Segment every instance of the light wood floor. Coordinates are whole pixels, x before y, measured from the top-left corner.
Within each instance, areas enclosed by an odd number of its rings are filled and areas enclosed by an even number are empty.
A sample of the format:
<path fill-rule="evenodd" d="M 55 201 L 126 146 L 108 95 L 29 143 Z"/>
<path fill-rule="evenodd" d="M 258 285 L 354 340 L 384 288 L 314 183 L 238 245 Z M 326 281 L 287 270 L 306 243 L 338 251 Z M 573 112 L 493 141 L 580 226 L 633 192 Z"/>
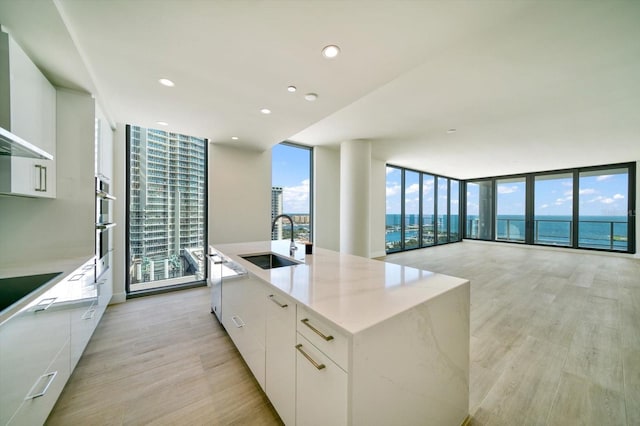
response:
<path fill-rule="evenodd" d="M 386 261 L 413 266 L 471 279 L 471 357 L 470 410 L 473 425 L 640 425 L 640 260 L 602 255 L 516 247 L 508 245 L 466 242 L 387 256 Z M 130 300 L 124 304 L 109 307 L 47 423 L 52 425 L 99 424 L 146 424 L 277 425 L 280 421 L 224 331 L 209 312 L 207 288 Z"/>

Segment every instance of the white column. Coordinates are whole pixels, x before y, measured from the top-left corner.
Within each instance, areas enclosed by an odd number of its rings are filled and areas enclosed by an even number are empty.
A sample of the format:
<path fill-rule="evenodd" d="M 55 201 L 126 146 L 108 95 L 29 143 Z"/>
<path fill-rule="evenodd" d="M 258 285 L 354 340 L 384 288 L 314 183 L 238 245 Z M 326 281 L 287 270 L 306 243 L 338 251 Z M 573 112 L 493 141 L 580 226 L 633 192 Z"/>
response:
<path fill-rule="evenodd" d="M 168 259 L 164 259 L 164 279 L 168 279 L 169 277 L 169 261 Z"/>
<path fill-rule="evenodd" d="M 340 147 L 340 252 L 369 257 L 370 245 L 369 229 L 370 225 L 370 192 L 371 170 L 371 142 L 364 140 L 353 140 L 343 142 Z"/>

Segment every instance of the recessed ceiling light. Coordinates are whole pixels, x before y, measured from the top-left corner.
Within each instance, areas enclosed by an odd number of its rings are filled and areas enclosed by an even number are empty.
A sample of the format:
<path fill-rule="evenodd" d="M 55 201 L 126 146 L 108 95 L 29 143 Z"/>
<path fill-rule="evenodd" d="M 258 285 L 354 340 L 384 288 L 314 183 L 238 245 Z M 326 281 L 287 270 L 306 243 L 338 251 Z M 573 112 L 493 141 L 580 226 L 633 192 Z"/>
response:
<path fill-rule="evenodd" d="M 163 121 L 157 121 L 156 124 L 163 126 L 168 126 L 168 123 Z"/>
<path fill-rule="evenodd" d="M 170 87 L 174 87 L 175 85 L 175 83 L 171 80 L 165 78 L 161 78 L 160 80 L 159 78 L 159 83 L 165 86 Z"/>
<path fill-rule="evenodd" d="M 296 92 L 297 88 L 295 86 L 291 85 L 287 87 L 287 91 L 290 92 Z"/>
<path fill-rule="evenodd" d="M 236 136 L 232 136 L 231 139 L 233 140 L 237 140 L 240 138 Z"/>
<path fill-rule="evenodd" d="M 271 114 L 271 110 L 266 108 L 262 108 L 260 111 L 261 113 L 266 115 Z"/>
<path fill-rule="evenodd" d="M 319 96 L 315 93 L 309 93 L 304 96 L 305 100 L 312 102 L 316 100 L 318 97 Z"/>
<path fill-rule="evenodd" d="M 325 46 L 322 50 L 322 55 L 327 58 L 335 58 L 340 52 L 340 48 L 336 45 L 327 45 L 329 46 Z"/>
<path fill-rule="evenodd" d="M 454 133 L 458 130 L 454 128 L 451 128 L 447 130 L 447 133 L 450 134 Z"/>

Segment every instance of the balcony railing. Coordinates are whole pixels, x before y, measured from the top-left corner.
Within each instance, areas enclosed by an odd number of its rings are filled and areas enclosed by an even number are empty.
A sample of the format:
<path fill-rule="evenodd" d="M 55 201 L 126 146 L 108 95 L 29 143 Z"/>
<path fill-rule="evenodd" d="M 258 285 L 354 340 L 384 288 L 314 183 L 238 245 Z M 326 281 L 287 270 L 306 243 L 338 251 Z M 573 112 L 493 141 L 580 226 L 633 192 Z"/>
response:
<path fill-rule="evenodd" d="M 627 227 L 628 221 L 612 221 L 578 220 L 579 233 L 578 238 L 578 248 L 593 248 L 626 251 L 628 247 Z M 534 244 L 566 246 L 572 246 L 574 238 L 573 231 L 573 221 L 564 219 L 534 219 Z M 497 218 L 496 223 L 496 240 L 521 242 L 525 241 L 525 219 Z M 466 227 L 467 233 L 466 238 L 479 239 L 479 218 L 467 219 Z"/>

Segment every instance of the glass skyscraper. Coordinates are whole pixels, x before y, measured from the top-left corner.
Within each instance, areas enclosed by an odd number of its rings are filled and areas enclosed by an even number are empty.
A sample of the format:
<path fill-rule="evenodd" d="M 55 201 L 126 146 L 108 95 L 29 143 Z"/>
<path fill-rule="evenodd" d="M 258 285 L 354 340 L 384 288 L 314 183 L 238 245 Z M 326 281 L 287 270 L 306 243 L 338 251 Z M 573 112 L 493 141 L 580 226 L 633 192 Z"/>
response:
<path fill-rule="evenodd" d="M 130 198 L 129 212 L 130 274 L 132 284 L 195 275 L 195 279 L 202 279 L 204 271 L 205 218 L 205 180 L 206 174 L 205 139 L 130 125 L 130 186 L 129 190 Z"/>

